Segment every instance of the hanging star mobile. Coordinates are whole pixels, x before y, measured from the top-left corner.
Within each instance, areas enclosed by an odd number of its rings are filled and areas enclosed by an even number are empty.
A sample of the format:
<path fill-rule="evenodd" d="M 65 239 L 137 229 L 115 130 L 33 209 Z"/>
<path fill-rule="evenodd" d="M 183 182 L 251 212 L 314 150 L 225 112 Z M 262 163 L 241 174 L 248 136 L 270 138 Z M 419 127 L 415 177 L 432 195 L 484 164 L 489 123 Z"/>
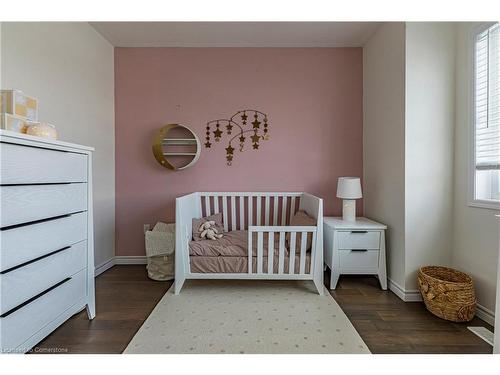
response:
<path fill-rule="evenodd" d="M 245 109 L 237 112 L 228 119 L 220 119 L 209 121 L 206 125 L 206 143 L 204 144 L 206 148 L 211 148 L 212 133 L 216 143 L 220 141 L 225 131 L 220 129 L 224 127 L 227 135 L 232 136 L 229 140 L 226 150 L 226 158 L 228 167 L 232 165 L 235 148 L 232 147 L 232 142 L 237 138 L 239 142 L 239 151 L 242 152 L 244 151 L 245 142 L 247 138 L 251 139 L 252 146 L 253 150 L 258 150 L 260 140 L 269 140 L 269 126 L 267 114 L 254 109 Z M 248 133 L 254 133 L 249 138 L 244 135 Z M 254 121 L 249 122 L 249 113 L 252 117 Z M 233 135 L 233 128 L 237 127 L 236 134 Z M 215 130 L 212 130 L 212 126 L 215 126 Z M 248 128 L 251 123 L 251 129 Z"/>

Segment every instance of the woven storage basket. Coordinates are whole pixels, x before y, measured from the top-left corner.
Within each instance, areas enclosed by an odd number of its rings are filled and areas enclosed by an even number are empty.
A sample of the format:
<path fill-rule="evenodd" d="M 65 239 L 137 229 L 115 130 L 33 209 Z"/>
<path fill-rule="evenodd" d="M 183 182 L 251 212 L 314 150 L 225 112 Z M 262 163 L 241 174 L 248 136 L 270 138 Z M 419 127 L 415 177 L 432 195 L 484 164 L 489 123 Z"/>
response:
<path fill-rule="evenodd" d="M 468 322 L 474 318 L 476 307 L 476 301 L 474 288 L 472 278 L 464 273 L 448 267 L 432 266 L 427 266 L 420 268 L 418 275 L 418 280 L 419 288 L 426 306 L 429 311 L 440 318 L 456 322 Z"/>

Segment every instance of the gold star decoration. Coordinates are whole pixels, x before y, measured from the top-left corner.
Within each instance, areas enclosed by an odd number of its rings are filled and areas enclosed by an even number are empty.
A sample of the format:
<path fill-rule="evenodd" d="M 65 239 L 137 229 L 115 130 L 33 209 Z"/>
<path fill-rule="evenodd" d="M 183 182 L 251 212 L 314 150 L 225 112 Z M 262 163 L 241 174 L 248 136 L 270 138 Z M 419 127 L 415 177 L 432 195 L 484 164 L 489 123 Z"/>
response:
<path fill-rule="evenodd" d="M 252 123 L 254 129 L 259 129 L 261 122 L 256 118 Z"/>
<path fill-rule="evenodd" d="M 253 149 L 258 149 L 259 148 L 259 144 L 257 143 L 253 143 Z"/>
<path fill-rule="evenodd" d="M 222 134 L 222 131 L 221 130 L 217 128 L 214 132 L 213 130 L 214 135 L 217 141 L 218 138 L 219 140 Z"/>
<path fill-rule="evenodd" d="M 251 138 L 253 143 L 258 143 L 258 142 L 260 138 L 260 136 L 255 133 Z"/>
<path fill-rule="evenodd" d="M 228 135 L 230 135 L 233 127 L 230 122 L 229 124 L 228 122 L 228 125 L 226 127 Z"/>
<path fill-rule="evenodd" d="M 246 122 L 246 121 L 248 117 L 246 114 L 246 112 L 243 112 L 243 115 L 241 117 L 242 121 L 245 122 Z"/>
<path fill-rule="evenodd" d="M 245 137 L 243 135 L 239 137 L 239 140 L 242 144 L 245 140 Z"/>
<path fill-rule="evenodd" d="M 227 153 L 227 155 L 232 155 L 234 151 L 234 148 L 230 145 L 225 149 Z"/>
<path fill-rule="evenodd" d="M 210 148 L 211 146 L 211 144 L 208 140 L 205 144 L 206 149 L 207 148 Z"/>

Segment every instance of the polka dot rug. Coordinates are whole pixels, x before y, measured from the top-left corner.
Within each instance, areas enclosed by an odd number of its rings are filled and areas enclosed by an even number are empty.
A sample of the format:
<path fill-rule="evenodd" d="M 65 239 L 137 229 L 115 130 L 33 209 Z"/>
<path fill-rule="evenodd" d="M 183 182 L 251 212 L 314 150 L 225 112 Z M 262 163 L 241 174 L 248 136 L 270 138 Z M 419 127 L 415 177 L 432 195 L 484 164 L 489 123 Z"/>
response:
<path fill-rule="evenodd" d="M 124 351 L 125 354 L 179 354 L 183 353 L 194 354 L 259 354 L 274 353 L 278 354 L 327 353 L 359 354 L 370 353 L 368 348 L 339 306 L 326 290 L 324 297 L 317 294 L 311 281 L 265 281 L 243 280 L 188 280 L 179 295 L 174 295 L 173 288 L 169 289 Z"/>

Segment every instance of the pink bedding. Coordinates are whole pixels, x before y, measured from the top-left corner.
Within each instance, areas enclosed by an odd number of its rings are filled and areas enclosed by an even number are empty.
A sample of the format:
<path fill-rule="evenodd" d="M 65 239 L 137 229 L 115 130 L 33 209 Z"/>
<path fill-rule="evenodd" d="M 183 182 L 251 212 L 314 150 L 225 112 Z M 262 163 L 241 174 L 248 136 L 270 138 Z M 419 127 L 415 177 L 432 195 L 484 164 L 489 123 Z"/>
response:
<path fill-rule="evenodd" d="M 209 240 L 191 241 L 189 244 L 189 250 L 190 256 L 201 256 L 212 257 L 225 256 L 232 257 L 243 256 L 248 256 L 248 231 L 232 231 L 228 232 L 225 232 L 223 237 L 217 240 Z M 255 232 L 252 239 L 252 248 L 253 256 L 257 256 L 257 236 Z M 274 234 L 274 253 L 278 255 L 279 247 L 279 234 Z M 263 254 L 267 255 L 268 243 L 268 236 L 264 234 L 263 241 Z"/>
<path fill-rule="evenodd" d="M 216 240 L 212 240 L 190 241 L 189 246 L 191 272 L 198 273 L 244 273 L 248 272 L 248 231 L 232 231 L 230 232 L 225 232 L 223 238 Z M 273 274 L 278 272 L 279 238 L 279 234 L 275 233 L 274 238 Z M 257 235 L 254 233 L 252 241 L 252 264 L 253 272 L 257 271 Z M 267 256 L 268 248 L 268 236 L 264 234 L 263 243 L 263 269 L 265 273 L 268 268 L 268 260 Z M 284 256 L 284 272 L 288 274 L 290 261 L 288 248 L 286 246 Z M 296 251 L 294 273 L 299 273 L 300 261 L 298 248 Z M 306 255 L 306 274 L 310 269 L 310 251 Z"/>

